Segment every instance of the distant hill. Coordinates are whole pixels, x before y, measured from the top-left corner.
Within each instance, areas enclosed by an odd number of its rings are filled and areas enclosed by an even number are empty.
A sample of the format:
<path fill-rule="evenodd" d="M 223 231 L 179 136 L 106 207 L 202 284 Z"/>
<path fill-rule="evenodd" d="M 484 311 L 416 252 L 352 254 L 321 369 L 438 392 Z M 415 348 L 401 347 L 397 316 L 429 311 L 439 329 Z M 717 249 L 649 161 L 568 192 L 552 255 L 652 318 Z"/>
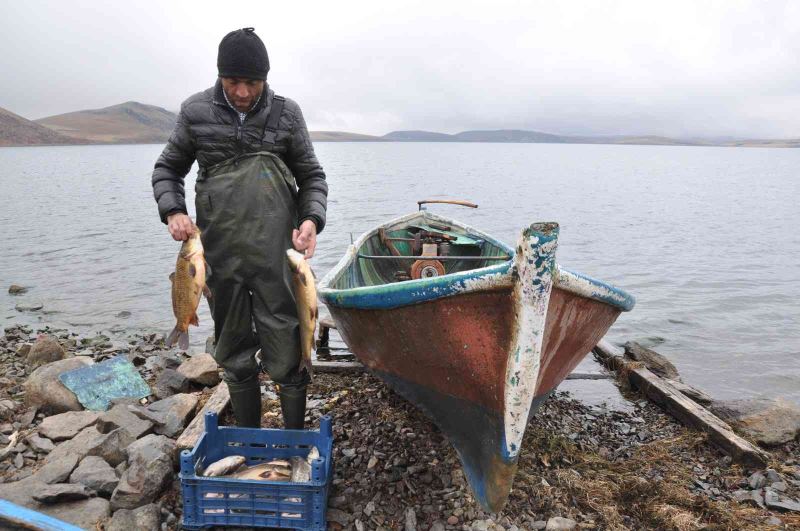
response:
<path fill-rule="evenodd" d="M 442 133 L 414 130 L 408 131 L 393 131 L 381 137 L 383 140 L 392 141 L 430 142 L 445 141 L 456 141 L 453 134 L 451 135 Z"/>
<path fill-rule="evenodd" d="M 0 146 L 48 145 L 67 144 L 75 143 L 73 139 L 68 138 L 34 122 L 26 119 L 0 107 Z"/>
<path fill-rule="evenodd" d="M 160 107 L 130 101 L 105 108 L 73 112 L 39 119 L 35 121 L 61 134 L 77 139 L 84 139 L 92 143 L 161 143 L 167 140 L 176 123 L 177 115 Z"/>
<path fill-rule="evenodd" d="M 311 140 L 315 142 L 367 142 L 382 141 L 383 139 L 377 136 L 353 133 L 334 131 L 310 131 Z"/>

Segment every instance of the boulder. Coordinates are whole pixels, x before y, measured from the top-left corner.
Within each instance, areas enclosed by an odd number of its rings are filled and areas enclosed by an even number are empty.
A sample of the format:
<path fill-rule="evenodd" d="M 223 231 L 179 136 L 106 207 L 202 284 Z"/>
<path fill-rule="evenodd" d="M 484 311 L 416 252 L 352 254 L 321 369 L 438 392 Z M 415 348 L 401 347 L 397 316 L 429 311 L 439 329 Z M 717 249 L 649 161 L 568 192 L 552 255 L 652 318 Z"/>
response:
<path fill-rule="evenodd" d="M 53 441 L 61 441 L 70 439 L 83 429 L 96 423 L 101 415 L 101 412 L 89 411 L 71 411 L 47 417 L 46 417 L 39 426 L 39 434 Z"/>
<path fill-rule="evenodd" d="M 33 368 L 43 364 L 65 359 L 66 353 L 58 341 L 51 336 L 41 334 L 34 343 L 31 348 L 26 357 L 26 363 Z"/>
<path fill-rule="evenodd" d="M 196 395 L 185 393 L 174 395 L 162 400 L 152 403 L 147 409 L 149 412 L 154 413 L 164 419 L 163 425 L 157 425 L 154 429 L 155 433 L 174 438 L 180 434 L 194 414 L 199 399 Z"/>
<path fill-rule="evenodd" d="M 154 504 L 148 504 L 133 510 L 121 509 L 115 512 L 112 519 L 106 526 L 106 531 L 128 531 L 132 530 L 143 531 L 160 531 L 161 527 L 161 514 L 158 505 Z"/>
<path fill-rule="evenodd" d="M 88 498 L 91 494 L 84 485 L 65 483 L 45 484 L 41 484 L 34 485 L 30 492 L 32 498 L 36 501 L 46 504 L 53 504 L 62 502 L 79 500 Z"/>
<path fill-rule="evenodd" d="M 28 290 L 28 288 L 20 285 L 15 284 L 11 284 L 8 289 L 8 293 L 11 295 L 20 295 L 26 293 Z"/>
<path fill-rule="evenodd" d="M 100 415 L 96 427 L 102 433 L 108 433 L 116 429 L 121 428 L 125 430 L 134 441 L 151 432 L 153 428 L 153 423 L 148 420 L 142 419 L 132 412 L 127 404 L 119 403 Z"/>
<path fill-rule="evenodd" d="M 42 487 L 43 483 L 35 475 L 19 481 L 4 484 L 0 484 L 0 498 L 22 506 L 35 510 L 85 529 L 98 529 L 100 524 L 111 515 L 109 501 L 101 498 L 92 498 L 53 505 L 42 504 L 33 499 L 31 493 Z"/>
<path fill-rule="evenodd" d="M 675 366 L 665 357 L 658 353 L 643 346 L 636 342 L 631 341 L 625 344 L 625 356 L 629 359 L 643 363 L 650 371 L 663 378 L 680 381 L 680 376 Z"/>
<path fill-rule="evenodd" d="M 800 407 L 782 398 L 776 399 L 755 398 L 751 399 L 739 399 L 723 401 L 714 401 L 710 406 L 711 411 L 744 435 L 763 445 L 772 446 L 784 444 L 793 440 L 800 434 Z"/>
<path fill-rule="evenodd" d="M 106 434 L 102 434 L 93 426 L 89 426 L 80 432 L 73 438 L 58 445 L 46 458 L 45 462 L 49 463 L 63 458 L 69 455 L 77 455 L 81 458 L 91 455 L 101 457 L 114 467 L 125 460 L 127 455 L 126 450 L 133 440 L 125 430 L 120 428 Z"/>
<path fill-rule="evenodd" d="M 154 393 L 158 399 L 163 399 L 178 393 L 184 393 L 189 390 L 190 383 L 186 376 L 173 369 L 168 368 L 161 371 L 155 383 Z"/>
<path fill-rule="evenodd" d="M 218 384 L 221 380 L 217 363 L 211 355 L 207 353 L 196 354 L 181 364 L 178 371 L 191 381 L 201 385 L 212 387 Z"/>
<path fill-rule="evenodd" d="M 173 475 L 173 468 L 174 464 L 171 456 L 174 452 L 174 443 L 165 437 L 151 434 L 132 444 L 129 448 L 128 468 L 123 475 L 111 498 L 111 505 L 114 510 L 123 509 L 134 509 L 153 502 L 169 484 Z"/>
<path fill-rule="evenodd" d="M 32 475 L 37 481 L 48 484 L 55 483 L 61 483 L 66 482 L 70 475 L 81 459 L 81 456 L 74 454 L 68 454 L 59 459 L 45 464 Z"/>
<path fill-rule="evenodd" d="M 62 373 L 84 367 L 93 364 L 93 360 L 85 357 L 68 358 L 43 365 L 35 370 L 24 384 L 26 405 L 36 407 L 48 413 L 60 413 L 68 411 L 80 411 L 84 409 L 74 394 L 62 384 L 58 378 Z"/>
<path fill-rule="evenodd" d="M 87 456 L 81 461 L 79 466 L 73 471 L 69 479 L 69 483 L 75 483 L 83 485 L 101 495 L 111 496 L 119 481 L 114 469 L 106 461 L 99 457 L 95 456 Z"/>

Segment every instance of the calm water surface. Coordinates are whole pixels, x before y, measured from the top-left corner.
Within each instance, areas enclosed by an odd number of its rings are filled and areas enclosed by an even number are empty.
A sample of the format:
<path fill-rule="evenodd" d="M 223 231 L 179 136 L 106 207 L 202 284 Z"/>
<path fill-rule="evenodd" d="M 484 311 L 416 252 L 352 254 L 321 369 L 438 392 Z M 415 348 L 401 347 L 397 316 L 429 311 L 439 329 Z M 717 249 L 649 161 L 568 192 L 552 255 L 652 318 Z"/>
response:
<path fill-rule="evenodd" d="M 323 143 L 315 145 L 330 182 L 329 219 L 313 262 L 319 278 L 336 263 L 351 239 L 381 221 L 413 211 L 417 198 L 456 197 L 480 203 L 478 211 L 448 206 L 431 209 L 457 218 L 513 243 L 522 227 L 534 221 L 557 221 L 562 225 L 557 259 L 562 265 L 624 287 L 638 298 L 636 309 L 621 316 L 610 332 L 612 340 L 643 339 L 671 358 L 687 381 L 723 398 L 763 395 L 788 397 L 800 403 L 800 179 L 800 150 L 778 149 L 533 144 Z M 173 325 L 168 278 L 178 249 L 157 217 L 149 178 L 161 145 L 20 148 L 0 148 L 0 323 L 52 324 L 87 334 L 105 330 L 121 340 L 131 332 L 169 331 Z M 201 346 L 212 325 L 205 303 L 200 306 L 200 329 L 191 329 L 193 345 Z M 44 312 L 20 313 L 13 308 L 22 300 L 43 302 Z M 11 282 L 32 287 L 23 297 L 10 297 L 5 291 Z M 187 181 L 188 201 L 193 203 L 194 169 Z"/>

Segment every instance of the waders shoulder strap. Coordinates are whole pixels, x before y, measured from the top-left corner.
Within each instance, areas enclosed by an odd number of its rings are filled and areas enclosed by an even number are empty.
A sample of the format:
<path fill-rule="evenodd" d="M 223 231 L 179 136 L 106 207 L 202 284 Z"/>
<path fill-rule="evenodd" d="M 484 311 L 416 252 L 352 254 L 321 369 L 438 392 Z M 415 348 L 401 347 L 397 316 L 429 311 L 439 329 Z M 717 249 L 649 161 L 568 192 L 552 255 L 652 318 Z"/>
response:
<path fill-rule="evenodd" d="M 262 134 L 262 144 L 266 143 L 273 144 L 275 141 L 277 134 L 277 128 L 279 124 L 279 120 L 285 103 L 285 97 L 274 95 L 269 113 L 265 122 Z"/>

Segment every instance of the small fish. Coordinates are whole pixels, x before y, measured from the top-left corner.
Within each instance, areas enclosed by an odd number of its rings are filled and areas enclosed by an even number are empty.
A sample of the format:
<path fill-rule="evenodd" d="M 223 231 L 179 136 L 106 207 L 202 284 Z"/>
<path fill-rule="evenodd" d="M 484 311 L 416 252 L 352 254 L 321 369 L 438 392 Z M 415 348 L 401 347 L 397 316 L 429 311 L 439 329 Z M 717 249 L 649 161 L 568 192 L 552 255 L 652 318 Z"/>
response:
<path fill-rule="evenodd" d="M 291 466 L 288 462 L 284 461 L 288 466 L 281 465 L 279 466 L 272 463 L 264 463 L 247 468 L 232 475 L 232 477 L 237 479 L 254 480 L 283 481 L 291 481 Z"/>
<path fill-rule="evenodd" d="M 221 476 L 229 474 L 239 469 L 246 461 L 245 457 L 237 455 L 229 456 L 214 462 L 205 469 L 203 473 L 204 476 L 209 477 Z"/>
<path fill-rule="evenodd" d="M 189 346 L 188 328 L 190 324 L 198 327 L 199 323 L 196 311 L 203 293 L 210 298 L 210 293 L 206 284 L 206 266 L 203 247 L 200 237 L 200 230 L 195 228 L 194 234 L 187 240 L 183 242 L 177 259 L 175 271 L 170 274 L 173 310 L 177 322 L 175 327 L 167 338 L 166 344 L 169 348 L 177 342 L 181 349 L 187 350 Z"/>
<path fill-rule="evenodd" d="M 311 466 L 308 460 L 301 457 L 292 457 L 291 460 L 292 465 L 291 472 L 291 482 L 308 482 L 311 478 Z"/>
<path fill-rule="evenodd" d="M 311 354 L 314 349 L 314 335 L 318 318 L 318 308 L 314 273 L 302 254 L 293 249 L 286 250 L 290 270 L 291 269 L 293 276 L 293 290 L 295 295 L 300 326 L 301 351 L 302 355 L 300 369 L 301 370 L 305 367 L 310 375 L 312 371 Z"/>

